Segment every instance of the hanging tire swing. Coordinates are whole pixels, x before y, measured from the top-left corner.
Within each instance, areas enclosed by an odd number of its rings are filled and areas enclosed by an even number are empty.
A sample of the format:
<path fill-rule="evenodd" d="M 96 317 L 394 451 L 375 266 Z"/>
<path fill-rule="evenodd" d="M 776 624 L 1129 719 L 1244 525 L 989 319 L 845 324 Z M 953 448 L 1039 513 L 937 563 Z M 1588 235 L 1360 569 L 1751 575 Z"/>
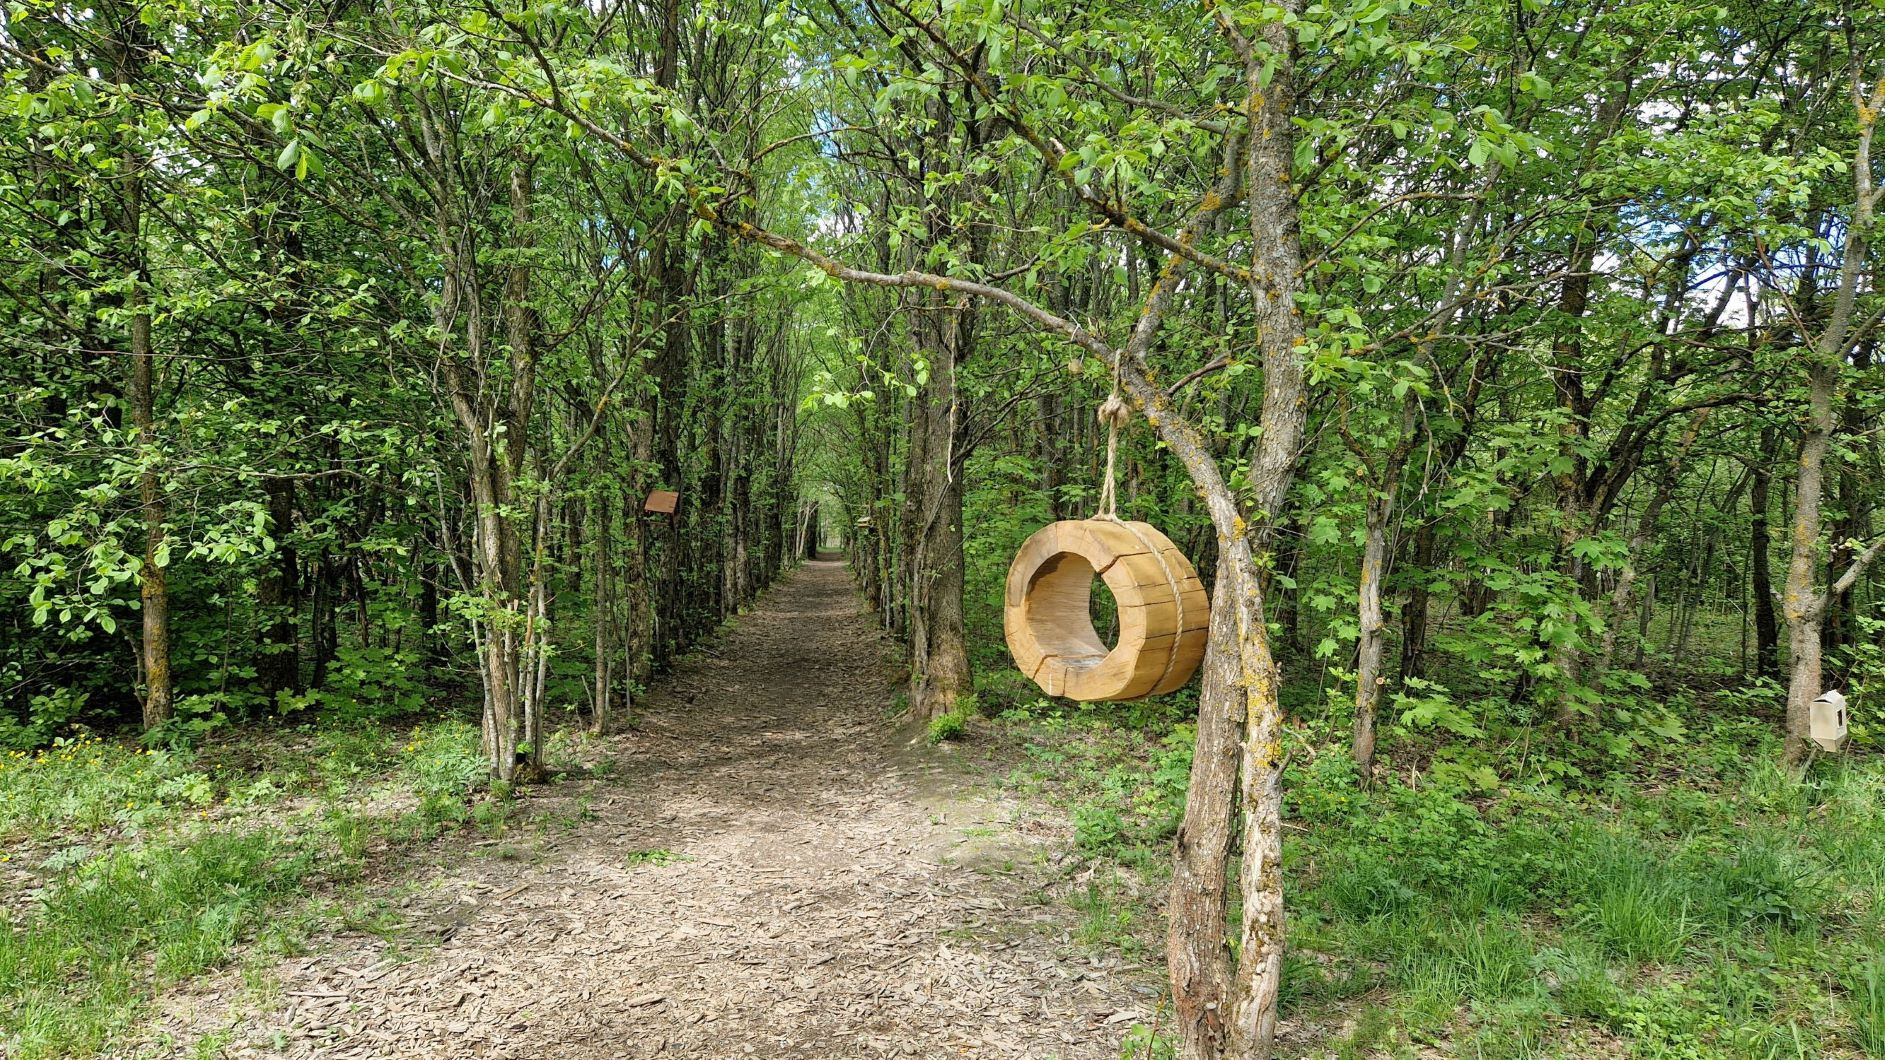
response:
<path fill-rule="evenodd" d="M 1035 533 L 1020 547 L 1007 576 L 1004 612 L 1005 637 L 1016 666 L 1048 694 L 1081 701 L 1130 700 L 1175 690 L 1190 680 L 1205 653 L 1210 609 L 1207 593 L 1192 564 L 1167 537 L 1146 522 L 1120 521 L 1114 513 L 1113 469 L 1117 430 L 1131 414 L 1116 392 L 1100 409 L 1100 418 L 1109 428 L 1107 464 L 1098 515 L 1090 519 L 1053 522 Z M 1117 604 L 1119 637 L 1110 649 L 1102 642 L 1089 613 L 1094 578 L 1103 580 Z"/>

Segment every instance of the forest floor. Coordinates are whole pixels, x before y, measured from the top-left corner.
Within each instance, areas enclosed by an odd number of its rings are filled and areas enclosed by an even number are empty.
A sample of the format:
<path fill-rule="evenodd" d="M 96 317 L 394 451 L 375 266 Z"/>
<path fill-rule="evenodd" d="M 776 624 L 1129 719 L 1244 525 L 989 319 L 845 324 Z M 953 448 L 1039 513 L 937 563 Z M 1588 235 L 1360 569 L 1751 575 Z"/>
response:
<path fill-rule="evenodd" d="M 1065 818 L 1001 790 L 984 763 L 924 746 L 890 716 L 900 677 L 841 564 L 812 562 L 786 578 L 716 643 L 692 656 L 641 702 L 633 730 L 585 743 L 581 770 L 529 796 L 497 837 L 471 830 L 398 855 L 402 862 L 365 884 L 387 916 L 342 924 L 311 940 L 308 953 L 191 980 L 156 1001 L 131 1051 L 135 1056 L 432 1057 L 1118 1057 L 1129 1030 L 1154 1019 L 1156 972 L 1078 944 L 1071 910 L 1053 896 L 1065 877 Z"/>

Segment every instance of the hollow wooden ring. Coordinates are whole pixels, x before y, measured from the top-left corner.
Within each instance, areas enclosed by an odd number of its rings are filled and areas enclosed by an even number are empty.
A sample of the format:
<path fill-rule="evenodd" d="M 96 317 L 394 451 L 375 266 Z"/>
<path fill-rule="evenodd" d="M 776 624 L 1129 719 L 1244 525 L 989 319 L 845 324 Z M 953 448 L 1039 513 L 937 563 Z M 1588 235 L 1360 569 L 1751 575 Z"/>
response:
<path fill-rule="evenodd" d="M 1082 701 L 1131 700 L 1176 689 L 1189 680 L 1205 655 L 1210 601 L 1194 567 L 1168 538 L 1147 523 L 1095 519 L 1055 522 L 1034 533 L 1019 549 L 1007 576 L 1004 615 L 1006 640 L 1017 667 L 1049 694 Z M 1118 605 L 1120 639 L 1110 650 L 1100 640 L 1089 613 L 1093 577 L 1102 578 Z"/>

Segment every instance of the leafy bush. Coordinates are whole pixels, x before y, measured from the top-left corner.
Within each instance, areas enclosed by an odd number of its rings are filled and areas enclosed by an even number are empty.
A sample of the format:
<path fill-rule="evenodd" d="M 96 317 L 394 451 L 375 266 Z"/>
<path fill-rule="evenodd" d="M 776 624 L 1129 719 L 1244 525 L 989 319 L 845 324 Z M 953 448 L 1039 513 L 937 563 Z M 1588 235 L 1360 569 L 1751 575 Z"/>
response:
<path fill-rule="evenodd" d="M 931 720 L 927 728 L 927 738 L 931 746 L 959 739 L 965 734 L 969 719 L 974 713 L 972 701 L 968 707 L 959 705 L 954 709 Z"/>
<path fill-rule="evenodd" d="M 423 667 L 419 655 L 411 650 L 394 651 L 383 647 L 342 645 L 329 669 L 327 684 L 318 693 L 318 703 L 340 718 L 353 720 L 393 718 L 414 713 L 424 705 Z"/>
<path fill-rule="evenodd" d="M 1128 831 L 1124 817 L 1112 806 L 1099 803 L 1088 803 L 1074 808 L 1073 817 L 1076 848 L 1091 854 L 1103 854 L 1117 851 L 1126 842 Z"/>
<path fill-rule="evenodd" d="M 1855 616 L 1862 634 L 1845 649 L 1849 670 L 1849 725 L 1851 741 L 1856 745 L 1873 748 L 1885 747 L 1885 617 Z"/>
<path fill-rule="evenodd" d="M 487 782 L 489 768 L 482 751 L 479 729 L 464 722 L 446 722 L 414 731 L 411 739 L 402 749 L 405 771 L 410 775 L 421 802 L 421 812 L 428 820 L 458 822 L 468 818 L 466 799 Z"/>
<path fill-rule="evenodd" d="M 87 692 L 69 688 L 57 688 L 29 696 L 25 720 L 19 720 L 8 714 L 0 713 L 0 751 L 28 751 L 44 746 L 81 714 L 89 698 Z"/>

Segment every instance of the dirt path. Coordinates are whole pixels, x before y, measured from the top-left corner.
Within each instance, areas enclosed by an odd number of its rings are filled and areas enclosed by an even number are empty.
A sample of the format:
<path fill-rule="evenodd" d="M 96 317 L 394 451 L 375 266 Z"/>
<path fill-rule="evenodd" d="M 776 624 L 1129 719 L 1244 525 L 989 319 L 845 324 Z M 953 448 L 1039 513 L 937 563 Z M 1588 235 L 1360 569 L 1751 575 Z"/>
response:
<path fill-rule="evenodd" d="M 1146 972 L 1111 966 L 1069 941 L 1070 913 L 1044 893 L 1057 838 L 1026 827 L 1026 814 L 995 792 L 977 789 L 943 753 L 906 748 L 884 718 L 897 681 L 886 650 L 837 563 L 811 563 L 787 578 L 727 635 L 646 699 L 638 730 L 606 741 L 606 779 L 556 786 L 567 824 L 548 827 L 553 849 L 535 861 L 468 856 L 425 873 L 405 912 L 438 942 L 402 962 L 373 936 L 342 936 L 273 971 L 280 990 L 262 1006 L 240 989 L 205 989 L 167 1002 L 161 1025 L 180 1056 L 204 1033 L 227 1030 L 229 1057 L 1006 1057 L 1114 1058 L 1132 1021 L 1151 1019 Z"/>

